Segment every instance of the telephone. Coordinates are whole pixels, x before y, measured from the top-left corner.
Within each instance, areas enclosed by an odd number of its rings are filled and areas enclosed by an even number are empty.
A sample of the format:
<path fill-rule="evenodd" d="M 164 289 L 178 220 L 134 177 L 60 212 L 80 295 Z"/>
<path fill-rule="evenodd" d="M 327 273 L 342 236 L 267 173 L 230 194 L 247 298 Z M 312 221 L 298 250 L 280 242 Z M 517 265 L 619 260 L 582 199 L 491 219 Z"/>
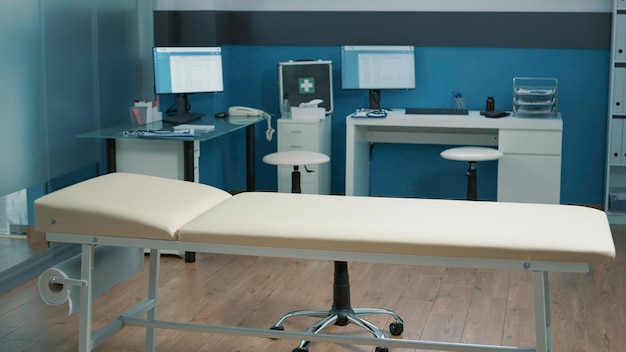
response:
<path fill-rule="evenodd" d="M 270 142 L 275 131 L 271 126 L 271 116 L 267 113 L 261 110 L 248 107 L 240 106 L 231 106 L 228 110 L 229 118 L 232 124 L 233 122 L 232 117 L 256 117 L 260 116 L 265 118 L 267 122 L 266 139 Z"/>
<path fill-rule="evenodd" d="M 236 116 L 251 116 L 249 117 L 261 116 L 263 115 L 263 111 L 256 109 L 248 107 L 238 106 L 231 106 L 228 111 L 229 115 Z"/>

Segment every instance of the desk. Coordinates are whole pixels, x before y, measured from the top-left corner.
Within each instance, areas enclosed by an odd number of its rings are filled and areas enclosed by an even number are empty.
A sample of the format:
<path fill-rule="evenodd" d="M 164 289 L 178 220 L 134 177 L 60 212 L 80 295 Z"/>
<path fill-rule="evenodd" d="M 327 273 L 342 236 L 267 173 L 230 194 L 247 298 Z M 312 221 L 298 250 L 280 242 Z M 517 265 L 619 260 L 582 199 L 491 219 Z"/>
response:
<path fill-rule="evenodd" d="M 255 190 L 254 131 L 254 124 L 264 119 L 260 117 L 231 116 L 226 119 L 217 119 L 211 116 L 205 116 L 189 124 L 214 125 L 216 130 L 187 138 L 141 138 L 134 136 L 125 136 L 124 131 L 138 129 L 129 123 L 77 135 L 81 138 L 106 139 L 107 173 L 118 171 L 170 178 L 194 182 L 199 182 L 199 168 L 198 161 L 200 153 L 199 143 L 223 136 L 241 129 L 246 128 L 246 190 L 251 191 Z M 173 126 L 159 121 L 138 127 L 145 130 L 156 130 Z M 195 261 L 195 253 L 187 252 L 184 261 L 191 262 Z"/>
<path fill-rule="evenodd" d="M 189 123 L 191 124 L 206 125 L 214 125 L 216 130 L 187 138 L 139 138 L 135 136 L 125 136 L 124 131 L 139 129 L 150 130 L 171 127 L 171 123 L 155 122 L 139 127 L 133 126 L 129 123 L 98 130 L 78 135 L 79 138 L 106 139 L 107 172 L 128 172 L 198 182 L 199 169 L 197 163 L 199 155 L 199 143 L 223 136 L 246 127 L 246 155 L 247 177 L 247 190 L 254 190 L 254 124 L 264 119 L 260 117 L 230 117 L 226 119 L 217 119 L 211 116 L 204 116 L 200 119 Z"/>
<path fill-rule="evenodd" d="M 486 118 L 477 111 L 470 111 L 469 115 L 410 115 L 399 109 L 390 111 L 386 118 L 352 118 L 350 114 L 346 119 L 346 195 L 369 195 L 370 144 L 376 143 L 434 144 L 449 145 L 476 145 L 497 146 L 505 155 L 498 161 L 497 194 L 497 201 L 545 203 L 560 204 L 561 153 L 562 149 L 562 119 L 560 113 L 554 118 L 521 118 L 512 116 L 501 118 Z"/>

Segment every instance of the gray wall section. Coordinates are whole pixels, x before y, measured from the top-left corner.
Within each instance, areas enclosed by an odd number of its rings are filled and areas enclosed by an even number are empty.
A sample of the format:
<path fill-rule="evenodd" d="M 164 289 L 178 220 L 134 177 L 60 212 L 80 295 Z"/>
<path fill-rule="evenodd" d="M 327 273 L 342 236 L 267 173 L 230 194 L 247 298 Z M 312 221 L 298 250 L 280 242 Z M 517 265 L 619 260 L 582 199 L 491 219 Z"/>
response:
<path fill-rule="evenodd" d="M 575 48 L 606 49 L 610 47 L 611 27 L 611 13 L 590 13 L 526 12 L 522 13 L 506 12 L 349 12 L 315 11 L 311 12 L 283 11 L 154 11 L 155 46 L 248 45 L 331 45 L 398 44 L 431 47 L 487 47 L 530 48 Z"/>

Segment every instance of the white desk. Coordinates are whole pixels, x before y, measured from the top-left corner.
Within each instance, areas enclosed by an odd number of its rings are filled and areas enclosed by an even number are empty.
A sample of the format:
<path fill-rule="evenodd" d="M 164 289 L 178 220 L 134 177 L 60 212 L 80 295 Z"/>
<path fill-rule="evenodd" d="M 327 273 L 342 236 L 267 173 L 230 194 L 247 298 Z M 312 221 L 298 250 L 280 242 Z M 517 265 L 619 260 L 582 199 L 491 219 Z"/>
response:
<path fill-rule="evenodd" d="M 560 112 L 556 118 L 522 118 L 510 116 L 503 118 L 486 118 L 477 111 L 470 111 L 469 115 L 406 115 L 402 109 L 389 111 L 387 118 L 352 118 L 350 114 L 346 119 L 346 195 L 369 195 L 370 143 L 440 144 L 445 145 L 479 145 L 496 146 L 505 154 L 498 162 L 497 201 L 547 203 L 560 204 L 561 155 L 562 145 L 562 120 Z"/>

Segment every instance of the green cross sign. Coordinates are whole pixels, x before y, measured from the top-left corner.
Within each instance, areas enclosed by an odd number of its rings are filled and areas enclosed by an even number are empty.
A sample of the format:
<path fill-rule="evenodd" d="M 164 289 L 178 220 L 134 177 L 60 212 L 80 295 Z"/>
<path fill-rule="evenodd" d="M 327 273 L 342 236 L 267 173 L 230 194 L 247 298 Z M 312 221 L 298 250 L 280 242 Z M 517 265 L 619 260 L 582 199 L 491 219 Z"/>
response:
<path fill-rule="evenodd" d="M 314 77 L 304 77 L 298 79 L 299 89 L 299 93 L 302 94 L 306 94 L 315 93 L 315 81 Z"/>

